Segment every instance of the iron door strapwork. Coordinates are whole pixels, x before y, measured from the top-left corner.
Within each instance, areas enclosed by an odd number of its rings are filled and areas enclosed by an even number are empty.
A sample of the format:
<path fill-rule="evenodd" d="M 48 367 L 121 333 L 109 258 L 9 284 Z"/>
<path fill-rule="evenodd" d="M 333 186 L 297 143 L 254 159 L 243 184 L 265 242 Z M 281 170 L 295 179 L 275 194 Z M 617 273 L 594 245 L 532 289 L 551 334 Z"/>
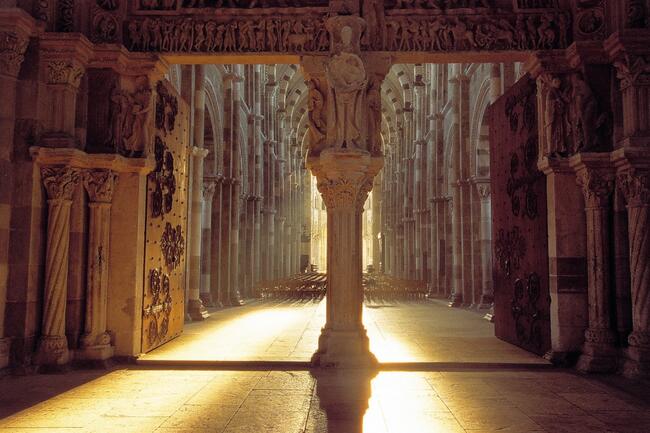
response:
<path fill-rule="evenodd" d="M 151 117 L 155 124 L 155 135 L 153 141 L 153 152 L 156 164 L 147 181 L 147 203 L 142 341 L 142 352 L 146 353 L 176 337 L 182 332 L 184 320 L 185 267 L 186 253 L 187 221 L 188 177 L 187 171 L 188 155 L 187 145 L 189 137 L 187 121 L 187 107 L 168 83 L 161 81 L 155 86 L 155 109 Z"/>
<path fill-rule="evenodd" d="M 490 146 L 493 231 L 493 272 L 495 311 L 495 332 L 497 337 L 540 355 L 545 354 L 550 348 L 550 304 L 548 271 L 546 178 L 537 168 L 538 152 L 538 138 L 536 82 L 527 74 L 490 107 Z"/>

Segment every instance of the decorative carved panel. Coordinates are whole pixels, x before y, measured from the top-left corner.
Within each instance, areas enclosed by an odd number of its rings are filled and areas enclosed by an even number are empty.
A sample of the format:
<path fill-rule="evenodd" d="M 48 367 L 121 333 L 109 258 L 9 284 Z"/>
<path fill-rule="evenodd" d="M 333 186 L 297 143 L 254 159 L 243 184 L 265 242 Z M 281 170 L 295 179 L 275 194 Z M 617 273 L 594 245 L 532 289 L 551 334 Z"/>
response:
<path fill-rule="evenodd" d="M 548 280 L 547 218 L 546 207 L 546 179 L 537 169 L 538 135 L 536 83 L 527 75 L 491 106 L 490 117 L 490 145 L 493 228 L 493 276 L 495 292 L 495 332 L 498 337 L 533 352 L 541 355 L 550 349 L 550 302 Z"/>
<path fill-rule="evenodd" d="M 145 288 L 143 308 L 143 331 L 142 338 L 143 352 L 149 351 L 174 338 L 182 332 L 184 316 L 185 271 L 187 227 L 188 150 L 187 146 L 189 142 L 188 109 L 168 82 L 160 82 L 155 87 L 156 115 L 150 116 L 150 122 L 155 125 L 155 135 L 153 147 L 149 152 L 154 154 L 156 166 L 148 178 L 148 197 L 146 231 L 145 268 Z"/>

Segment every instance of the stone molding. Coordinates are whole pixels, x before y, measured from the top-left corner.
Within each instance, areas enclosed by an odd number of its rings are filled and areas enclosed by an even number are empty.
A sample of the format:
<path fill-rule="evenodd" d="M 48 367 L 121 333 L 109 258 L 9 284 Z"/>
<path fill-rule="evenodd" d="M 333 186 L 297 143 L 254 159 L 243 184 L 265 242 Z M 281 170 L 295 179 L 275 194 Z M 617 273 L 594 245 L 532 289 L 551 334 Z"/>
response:
<path fill-rule="evenodd" d="M 42 166 L 53 165 L 62 165 L 74 167 L 80 169 L 102 169 L 111 170 L 120 173 L 137 173 L 143 175 L 150 173 L 155 167 L 155 161 L 150 158 L 128 158 L 115 154 L 89 154 L 78 149 L 66 148 L 61 148 L 55 149 L 36 146 L 33 146 L 29 149 L 32 160 L 36 163 Z"/>

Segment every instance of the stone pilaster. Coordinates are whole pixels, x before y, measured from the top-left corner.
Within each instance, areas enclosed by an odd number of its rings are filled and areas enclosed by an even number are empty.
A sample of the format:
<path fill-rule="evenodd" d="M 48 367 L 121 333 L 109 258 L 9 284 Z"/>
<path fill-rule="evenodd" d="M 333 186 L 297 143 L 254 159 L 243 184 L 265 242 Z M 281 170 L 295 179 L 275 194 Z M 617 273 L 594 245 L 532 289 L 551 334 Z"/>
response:
<path fill-rule="evenodd" d="M 41 52 L 40 63 L 41 77 L 47 87 L 45 131 L 41 139 L 43 145 L 47 147 L 73 147 L 77 145 L 75 134 L 77 107 L 77 97 L 81 81 L 92 54 L 92 44 L 84 37 L 77 34 L 60 34 L 54 33 L 44 35 L 40 41 Z"/>
<path fill-rule="evenodd" d="M 634 152 L 622 150 L 613 153 L 613 158 L 617 167 L 617 185 L 625 197 L 628 212 L 629 254 L 633 329 L 628 338 L 628 359 L 624 368 L 624 373 L 631 376 L 641 375 L 646 376 L 650 374 L 650 310 L 650 160 L 645 149 Z"/>
<path fill-rule="evenodd" d="M 69 251 L 70 216 L 73 194 L 80 181 L 80 170 L 67 166 L 48 166 L 41 169 L 41 175 L 48 199 L 48 213 L 45 273 L 45 285 L 43 301 L 43 313 L 41 335 L 38 345 L 36 363 L 45 366 L 58 366 L 67 364 L 70 358 L 65 331 L 65 320 Z"/>
<path fill-rule="evenodd" d="M 17 79 L 23 64 L 31 33 L 35 30 L 35 23 L 31 16 L 19 9 L 4 10 L 3 15 L 0 19 L 0 92 L 2 99 L 0 106 L 0 172 L 9 173 L 14 146 L 14 138 L 16 119 L 17 85 Z M 9 253 L 9 238 L 12 210 L 11 198 L 13 187 L 13 176 L 5 176 L 0 186 L 0 246 L 0 257 L 4 258 L 0 262 L 0 369 L 7 367 L 9 360 L 9 339 L 4 338 L 5 334 L 4 328 L 7 293 L 7 284 L 9 269 L 8 261 Z"/>
<path fill-rule="evenodd" d="M 110 226 L 113 193 L 118 177 L 117 173 L 110 170 L 88 170 L 83 172 L 83 183 L 89 198 L 89 210 L 87 278 L 86 300 L 85 331 L 81 338 L 80 345 L 81 349 L 74 354 L 77 359 L 92 360 L 105 360 L 113 356 L 113 348 L 111 344 L 111 339 L 107 331 L 107 300 L 109 284 Z"/>
<path fill-rule="evenodd" d="M 203 216 L 203 166 L 204 160 L 208 153 L 208 149 L 200 148 L 195 146 L 192 150 L 192 184 L 190 237 L 190 249 L 188 304 L 187 311 L 190 318 L 194 321 L 200 321 L 210 316 L 202 303 L 200 296 L 201 268 L 201 261 L 202 247 L 201 249 L 202 227 L 201 223 Z"/>
<path fill-rule="evenodd" d="M 612 313 L 610 305 L 611 294 L 610 245 L 609 219 L 611 210 L 611 198 L 614 188 L 614 171 L 608 154 L 579 154 L 571 158 L 571 165 L 576 172 L 578 184 L 581 188 L 584 196 L 587 238 L 587 261 L 589 325 L 585 333 L 585 342 L 578 364 L 580 370 L 591 372 L 613 372 L 616 367 L 615 351 L 616 335 L 611 322 Z"/>
<path fill-rule="evenodd" d="M 203 198 L 202 232 L 201 249 L 201 273 L 200 296 L 203 305 L 210 307 L 214 304 L 211 288 L 211 277 L 212 231 L 212 226 L 213 198 L 215 194 L 217 184 L 216 179 L 212 178 L 204 177 L 203 182 L 202 194 Z"/>

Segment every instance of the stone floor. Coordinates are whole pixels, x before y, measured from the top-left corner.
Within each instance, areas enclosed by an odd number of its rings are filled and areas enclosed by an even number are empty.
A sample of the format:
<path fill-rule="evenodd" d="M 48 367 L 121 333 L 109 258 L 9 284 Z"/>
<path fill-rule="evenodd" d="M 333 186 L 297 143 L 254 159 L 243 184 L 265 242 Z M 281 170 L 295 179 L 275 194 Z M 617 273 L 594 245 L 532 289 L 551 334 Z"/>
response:
<path fill-rule="evenodd" d="M 78 371 L 66 374 L 0 378 L 0 433 L 69 433 L 120 433 L 124 432 L 195 433 L 219 432 L 232 433 L 358 433 L 531 432 L 566 433 L 598 432 L 645 433 L 650 432 L 650 398 L 647 385 L 635 385 L 620 378 L 589 378 L 567 371 L 550 370 L 524 371 L 493 370 L 488 371 L 384 372 L 374 375 L 360 371 L 347 372 L 317 371 L 250 371 L 170 370 L 129 367 L 106 372 Z"/>
<path fill-rule="evenodd" d="M 372 350 L 380 362 L 387 363 L 415 362 L 438 363 L 491 363 L 548 365 L 544 359 L 495 338 L 493 325 L 474 312 L 449 308 L 441 302 L 427 301 L 413 302 L 393 301 L 375 302 L 364 305 L 364 321 L 367 328 Z M 252 302 L 244 307 L 231 308 L 215 311 L 207 321 L 188 324 L 180 337 L 142 357 L 142 361 L 188 360 L 213 361 L 290 361 L 307 362 L 316 349 L 320 330 L 325 321 L 325 302 Z"/>

